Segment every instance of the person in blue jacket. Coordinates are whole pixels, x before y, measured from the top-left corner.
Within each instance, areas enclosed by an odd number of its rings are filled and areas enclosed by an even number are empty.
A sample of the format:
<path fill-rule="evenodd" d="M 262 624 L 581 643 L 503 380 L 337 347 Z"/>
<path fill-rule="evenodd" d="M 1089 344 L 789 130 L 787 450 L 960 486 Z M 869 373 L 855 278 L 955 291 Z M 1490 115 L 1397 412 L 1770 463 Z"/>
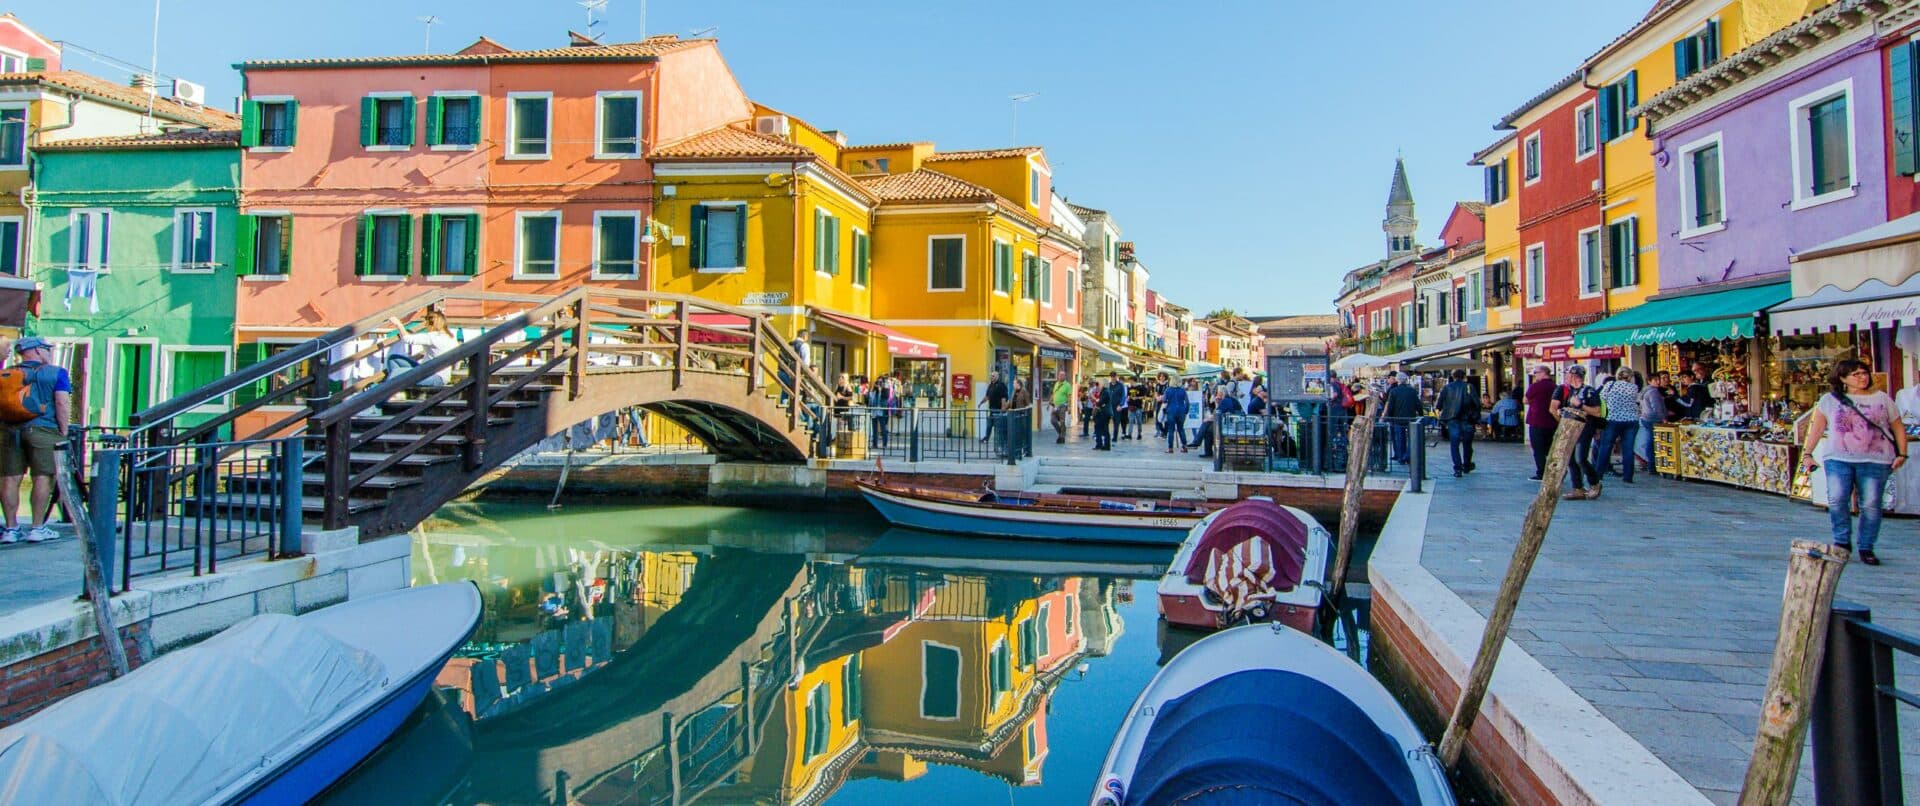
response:
<path fill-rule="evenodd" d="M 1181 452 L 1187 452 L 1184 423 L 1190 407 L 1187 389 L 1177 384 L 1165 386 L 1160 395 L 1161 408 L 1165 416 L 1165 434 L 1167 441 L 1166 453 L 1173 453 L 1177 441 Z"/>

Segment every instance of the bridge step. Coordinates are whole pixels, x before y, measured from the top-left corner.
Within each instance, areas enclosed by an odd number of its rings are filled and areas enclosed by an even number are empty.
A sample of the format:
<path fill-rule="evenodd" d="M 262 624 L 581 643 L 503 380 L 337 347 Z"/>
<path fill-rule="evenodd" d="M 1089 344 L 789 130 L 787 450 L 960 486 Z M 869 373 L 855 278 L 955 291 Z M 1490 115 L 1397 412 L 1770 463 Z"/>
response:
<path fill-rule="evenodd" d="M 416 427 L 420 430 L 426 430 L 457 421 L 458 417 L 446 415 L 418 415 L 401 420 L 397 428 Z M 392 418 L 380 417 L 354 417 L 351 421 L 351 427 L 356 432 L 373 428 L 389 422 Z M 497 417 L 489 415 L 487 422 L 488 428 L 510 424 L 513 420 L 508 417 Z"/>
<path fill-rule="evenodd" d="M 394 467 L 424 468 L 439 464 L 455 461 L 457 457 L 451 455 L 419 454 L 414 454 L 402 457 Z M 392 454 L 373 452 L 352 452 L 349 457 L 352 464 L 370 465 L 387 459 Z"/>
<path fill-rule="evenodd" d="M 364 513 L 386 507 L 386 501 L 358 498 L 349 498 L 347 503 L 349 515 Z M 318 515 L 324 512 L 324 502 L 322 496 L 302 496 L 301 500 L 303 513 L 310 515 Z"/>
<path fill-rule="evenodd" d="M 378 474 L 362 483 L 361 487 L 369 489 L 389 490 L 403 487 L 412 486 L 424 483 L 424 478 L 417 476 L 406 476 L 383 474 Z M 325 478 L 324 473 L 309 472 L 302 474 L 302 483 L 309 486 L 323 486 Z"/>

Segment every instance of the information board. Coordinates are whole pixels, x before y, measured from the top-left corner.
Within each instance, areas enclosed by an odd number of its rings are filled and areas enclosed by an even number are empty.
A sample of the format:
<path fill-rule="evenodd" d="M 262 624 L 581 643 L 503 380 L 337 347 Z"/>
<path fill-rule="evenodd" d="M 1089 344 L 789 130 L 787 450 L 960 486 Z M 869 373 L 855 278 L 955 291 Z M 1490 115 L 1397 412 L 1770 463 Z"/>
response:
<path fill-rule="evenodd" d="M 1329 356 L 1323 355 L 1292 355 L 1267 357 L 1268 392 L 1271 401 L 1289 403 L 1327 400 L 1329 370 Z"/>

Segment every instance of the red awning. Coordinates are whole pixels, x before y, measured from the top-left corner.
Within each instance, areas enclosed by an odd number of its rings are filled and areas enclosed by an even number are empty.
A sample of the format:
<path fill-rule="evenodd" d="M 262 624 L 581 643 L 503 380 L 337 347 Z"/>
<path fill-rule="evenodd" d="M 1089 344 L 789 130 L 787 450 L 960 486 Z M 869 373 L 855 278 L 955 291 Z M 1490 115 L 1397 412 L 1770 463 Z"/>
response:
<path fill-rule="evenodd" d="M 689 323 L 715 328 L 722 328 L 739 331 L 740 335 L 735 335 L 698 329 L 689 329 L 688 341 L 698 344 L 723 344 L 734 345 L 747 344 L 751 342 L 749 331 L 751 323 L 747 317 L 723 313 L 688 313 Z"/>
<path fill-rule="evenodd" d="M 847 329 L 886 338 L 889 354 L 912 358 L 933 358 L 939 356 L 937 344 L 908 335 L 876 323 L 841 314 L 833 313 L 816 309 L 813 314 L 817 317 Z"/>

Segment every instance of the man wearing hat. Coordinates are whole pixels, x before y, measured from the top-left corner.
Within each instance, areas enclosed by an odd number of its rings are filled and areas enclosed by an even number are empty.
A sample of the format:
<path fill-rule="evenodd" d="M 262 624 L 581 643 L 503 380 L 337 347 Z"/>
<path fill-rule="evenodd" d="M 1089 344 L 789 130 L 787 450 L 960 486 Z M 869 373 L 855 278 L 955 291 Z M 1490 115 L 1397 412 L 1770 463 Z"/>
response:
<path fill-rule="evenodd" d="M 0 543 L 43 542 L 56 536 L 46 526 L 52 507 L 55 467 L 55 450 L 62 442 L 69 425 L 70 413 L 71 379 L 67 370 L 51 363 L 54 356 L 52 345 L 42 337 L 29 336 L 19 340 L 13 348 L 19 359 L 17 366 L 27 372 L 28 386 L 24 402 L 29 411 L 36 412 L 35 418 L 24 423 L 0 425 L 0 507 L 4 508 L 5 529 L 0 532 Z M 32 527 L 22 535 L 17 523 L 22 477 L 30 470 L 34 479 L 32 494 Z"/>

